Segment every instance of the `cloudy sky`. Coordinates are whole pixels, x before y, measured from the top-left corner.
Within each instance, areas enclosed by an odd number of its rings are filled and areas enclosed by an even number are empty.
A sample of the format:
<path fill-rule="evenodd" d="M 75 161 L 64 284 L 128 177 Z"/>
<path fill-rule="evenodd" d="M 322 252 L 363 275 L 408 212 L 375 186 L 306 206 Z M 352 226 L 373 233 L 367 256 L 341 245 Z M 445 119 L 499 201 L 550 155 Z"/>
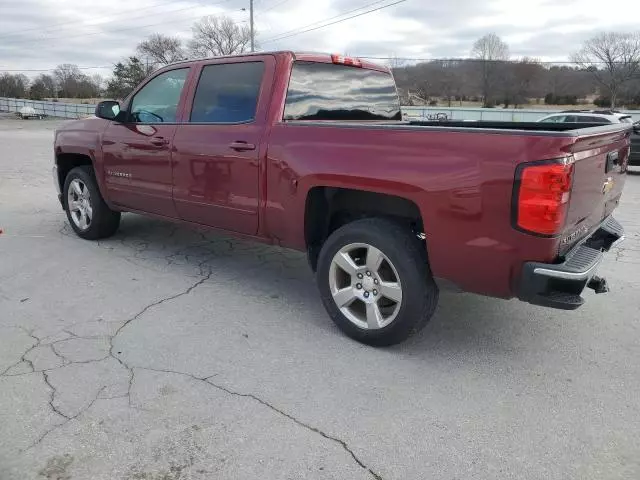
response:
<path fill-rule="evenodd" d="M 532 56 L 547 61 L 563 61 L 587 38 L 600 31 L 640 31 L 640 2 L 636 0 L 540 0 L 408 0 L 381 10 L 308 32 L 300 32 L 381 6 L 395 3 L 397 0 L 255 0 L 255 15 L 260 47 L 265 50 L 284 49 L 343 52 L 358 56 L 424 58 L 435 58 L 467 56 L 475 40 L 486 33 L 495 32 L 508 43 L 513 57 Z M 0 71 L 27 70 L 29 75 L 38 74 L 32 70 L 53 68 L 60 63 L 75 63 L 90 73 L 108 74 L 112 64 L 134 52 L 136 44 L 150 34 L 157 32 L 188 39 L 192 23 L 204 15 L 227 14 L 238 22 L 248 22 L 248 0 L 0 0 Z M 603 10 L 603 5 L 616 5 L 614 10 Z"/>

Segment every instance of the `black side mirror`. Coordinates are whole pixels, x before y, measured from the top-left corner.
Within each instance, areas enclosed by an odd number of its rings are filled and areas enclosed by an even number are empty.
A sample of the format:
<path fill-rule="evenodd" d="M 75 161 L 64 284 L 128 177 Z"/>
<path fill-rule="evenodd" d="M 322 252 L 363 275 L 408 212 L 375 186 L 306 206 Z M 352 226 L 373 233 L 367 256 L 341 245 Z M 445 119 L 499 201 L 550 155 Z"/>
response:
<path fill-rule="evenodd" d="M 633 126 L 633 132 L 636 134 L 640 134 L 640 123 L 635 123 Z"/>
<path fill-rule="evenodd" d="M 108 120 L 116 120 L 120 112 L 120 105 L 118 101 L 103 101 L 98 103 L 95 110 L 95 115 L 96 117 Z"/>

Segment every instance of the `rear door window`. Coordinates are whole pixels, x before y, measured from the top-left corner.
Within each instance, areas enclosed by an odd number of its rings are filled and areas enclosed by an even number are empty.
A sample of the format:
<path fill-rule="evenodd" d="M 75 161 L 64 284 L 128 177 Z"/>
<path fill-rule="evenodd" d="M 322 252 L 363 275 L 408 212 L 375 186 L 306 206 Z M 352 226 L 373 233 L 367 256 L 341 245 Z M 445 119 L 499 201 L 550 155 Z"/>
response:
<path fill-rule="evenodd" d="M 196 123 L 208 123 L 227 124 L 252 122 L 255 118 L 259 93 L 264 72 L 264 62 L 255 62 L 216 64 L 204 66 L 197 86 L 189 122 Z"/>

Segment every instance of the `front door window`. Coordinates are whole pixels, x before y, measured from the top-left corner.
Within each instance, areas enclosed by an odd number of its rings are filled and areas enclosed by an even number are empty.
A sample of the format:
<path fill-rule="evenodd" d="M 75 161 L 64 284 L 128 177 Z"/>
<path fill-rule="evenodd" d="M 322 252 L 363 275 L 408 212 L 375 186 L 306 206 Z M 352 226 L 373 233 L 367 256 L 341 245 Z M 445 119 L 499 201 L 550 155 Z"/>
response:
<path fill-rule="evenodd" d="M 174 123 L 177 121 L 177 111 L 181 94 L 185 84 L 189 69 L 184 68 L 165 72 L 157 76 L 147 83 L 134 97 L 131 103 L 130 114 L 130 118 L 132 122 L 145 124 Z"/>

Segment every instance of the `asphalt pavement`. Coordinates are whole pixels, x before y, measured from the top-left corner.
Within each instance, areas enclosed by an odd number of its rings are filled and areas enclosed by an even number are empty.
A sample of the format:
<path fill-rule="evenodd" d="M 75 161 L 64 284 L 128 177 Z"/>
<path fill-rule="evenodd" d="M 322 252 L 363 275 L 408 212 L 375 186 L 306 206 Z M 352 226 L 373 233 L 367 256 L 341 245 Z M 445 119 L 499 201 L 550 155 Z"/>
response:
<path fill-rule="evenodd" d="M 320 479 L 546 479 L 640 479 L 640 175 L 629 176 L 617 218 L 627 229 L 627 241 L 609 254 L 600 270 L 613 290 L 604 296 L 586 292 L 587 304 L 574 313 L 470 295 L 442 294 L 438 311 L 426 330 L 402 345 L 382 350 L 363 346 L 343 336 L 325 314 L 304 255 L 127 214 L 116 237 L 96 243 L 75 237 L 56 199 L 51 174 L 54 121 L 0 119 L 0 324 L 0 480 L 103 480 Z"/>

